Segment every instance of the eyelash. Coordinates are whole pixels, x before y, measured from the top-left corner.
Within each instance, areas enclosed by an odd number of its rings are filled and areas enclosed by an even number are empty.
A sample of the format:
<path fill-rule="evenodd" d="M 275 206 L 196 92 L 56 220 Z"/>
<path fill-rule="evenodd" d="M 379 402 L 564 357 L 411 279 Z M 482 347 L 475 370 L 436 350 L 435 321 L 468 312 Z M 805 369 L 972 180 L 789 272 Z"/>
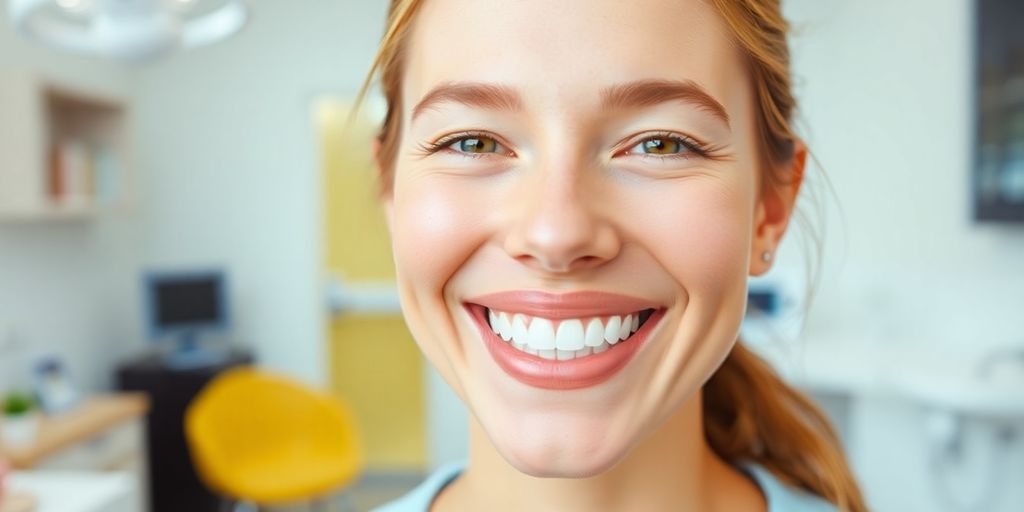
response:
<path fill-rule="evenodd" d="M 670 159 L 688 159 L 697 157 L 706 158 L 713 158 L 717 148 L 708 145 L 688 136 L 671 132 L 664 131 L 650 134 L 628 146 L 625 151 L 630 150 L 638 145 L 650 140 L 665 139 L 678 143 L 688 151 L 666 155 L 659 155 L 644 153 L 633 153 L 645 159 L 663 160 Z M 427 155 L 448 149 L 452 145 L 463 140 L 474 138 L 488 138 L 493 140 L 501 146 L 506 146 L 500 139 L 485 132 L 461 132 L 445 136 L 434 142 L 420 144 L 421 151 Z M 496 153 L 473 153 L 451 150 L 461 156 L 472 158 L 483 158 L 492 156 Z"/>
<path fill-rule="evenodd" d="M 420 148 L 423 153 L 428 155 L 447 149 L 455 143 L 464 140 L 474 138 L 486 138 L 491 139 L 501 146 L 506 146 L 499 138 L 485 132 L 469 131 L 471 132 L 461 132 L 445 136 L 435 142 L 420 144 Z M 462 156 L 473 158 L 482 158 L 492 156 L 496 153 L 471 153 L 452 150 Z"/>
<path fill-rule="evenodd" d="M 645 153 L 631 153 L 645 159 L 663 160 L 670 159 L 713 158 L 713 154 L 717 151 L 717 148 L 701 142 L 691 137 L 673 132 L 659 131 L 647 135 L 640 139 L 635 141 L 627 147 L 625 151 L 631 150 L 638 145 L 651 140 L 662 139 L 666 139 L 676 142 L 687 150 L 684 152 L 666 155 L 660 155 Z"/>

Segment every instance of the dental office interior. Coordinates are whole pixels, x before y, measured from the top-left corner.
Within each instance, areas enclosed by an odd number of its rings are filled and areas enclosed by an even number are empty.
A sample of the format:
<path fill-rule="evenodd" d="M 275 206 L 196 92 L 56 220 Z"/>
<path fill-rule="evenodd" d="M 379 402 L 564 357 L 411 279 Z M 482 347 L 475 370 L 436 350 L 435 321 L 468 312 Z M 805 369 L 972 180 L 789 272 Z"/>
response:
<path fill-rule="evenodd" d="M 290 503 L 268 509 L 367 510 L 411 490 L 431 469 L 466 456 L 467 412 L 422 357 L 401 319 L 386 226 L 378 203 L 369 142 L 384 107 L 375 92 L 346 124 L 383 32 L 387 0 L 179 0 L 120 2 L 171 13 L 189 37 L 165 37 L 160 26 L 119 18 L 101 43 L 83 28 L 119 2 L 79 0 L 4 1 L 0 10 L 0 393 L 5 407 L 0 427 L 0 510 L 51 512 L 220 511 L 224 493 L 250 469 L 279 475 L 252 497 Z M 1024 510 L 1024 41 L 1012 28 L 1024 24 L 1024 9 L 1013 0 L 782 0 L 789 20 L 800 129 L 815 157 L 799 207 L 811 222 L 791 226 L 770 273 L 753 279 L 741 337 L 792 383 L 810 394 L 831 417 L 872 511 L 1007 512 Z M 219 442 L 246 453 L 245 462 L 223 464 Z M 818 264 L 814 298 L 806 296 L 808 265 Z M 314 425 L 296 442 L 294 424 Z M 814 254 L 814 233 L 822 234 L 820 258 Z"/>

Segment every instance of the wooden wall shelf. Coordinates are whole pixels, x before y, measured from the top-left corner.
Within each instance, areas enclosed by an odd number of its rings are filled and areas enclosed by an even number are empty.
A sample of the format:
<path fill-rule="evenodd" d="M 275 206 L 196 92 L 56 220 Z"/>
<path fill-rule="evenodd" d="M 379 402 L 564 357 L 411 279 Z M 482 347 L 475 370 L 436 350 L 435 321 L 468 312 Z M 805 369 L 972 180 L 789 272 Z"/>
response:
<path fill-rule="evenodd" d="M 6 113 L 0 121 L 0 136 L 9 135 L 0 139 L 0 224 L 13 224 L 90 221 L 104 213 L 125 210 L 131 202 L 132 181 L 129 136 L 129 113 L 128 102 L 102 92 L 84 91 L 28 75 L 17 75 L 0 82 L 0 110 Z"/>

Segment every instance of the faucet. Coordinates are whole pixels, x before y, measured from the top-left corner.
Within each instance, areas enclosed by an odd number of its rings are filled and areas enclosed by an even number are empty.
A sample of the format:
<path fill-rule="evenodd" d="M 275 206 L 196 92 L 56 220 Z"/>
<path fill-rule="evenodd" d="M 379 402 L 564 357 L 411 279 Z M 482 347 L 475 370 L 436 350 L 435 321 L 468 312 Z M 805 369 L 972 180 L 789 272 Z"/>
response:
<path fill-rule="evenodd" d="M 977 369 L 976 375 L 980 378 L 987 379 L 991 377 L 995 366 L 1003 363 L 1008 360 L 1014 360 L 1021 365 L 1023 375 L 1024 373 L 1024 341 L 1017 346 L 999 348 L 991 352 L 981 359 Z"/>

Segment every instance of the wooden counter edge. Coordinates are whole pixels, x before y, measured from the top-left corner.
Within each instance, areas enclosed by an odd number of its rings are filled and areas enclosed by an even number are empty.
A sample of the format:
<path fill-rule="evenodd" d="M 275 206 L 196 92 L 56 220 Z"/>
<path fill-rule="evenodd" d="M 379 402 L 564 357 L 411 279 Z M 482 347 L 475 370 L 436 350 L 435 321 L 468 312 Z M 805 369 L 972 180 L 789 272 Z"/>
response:
<path fill-rule="evenodd" d="M 14 450 L 7 447 L 0 447 L 0 456 L 4 457 L 13 469 L 29 469 L 44 459 L 76 444 L 87 441 L 123 423 L 144 415 L 148 412 L 150 401 L 146 393 L 136 392 L 94 395 L 85 398 L 73 409 L 66 412 L 41 418 L 37 437 L 33 445 L 23 449 Z"/>

